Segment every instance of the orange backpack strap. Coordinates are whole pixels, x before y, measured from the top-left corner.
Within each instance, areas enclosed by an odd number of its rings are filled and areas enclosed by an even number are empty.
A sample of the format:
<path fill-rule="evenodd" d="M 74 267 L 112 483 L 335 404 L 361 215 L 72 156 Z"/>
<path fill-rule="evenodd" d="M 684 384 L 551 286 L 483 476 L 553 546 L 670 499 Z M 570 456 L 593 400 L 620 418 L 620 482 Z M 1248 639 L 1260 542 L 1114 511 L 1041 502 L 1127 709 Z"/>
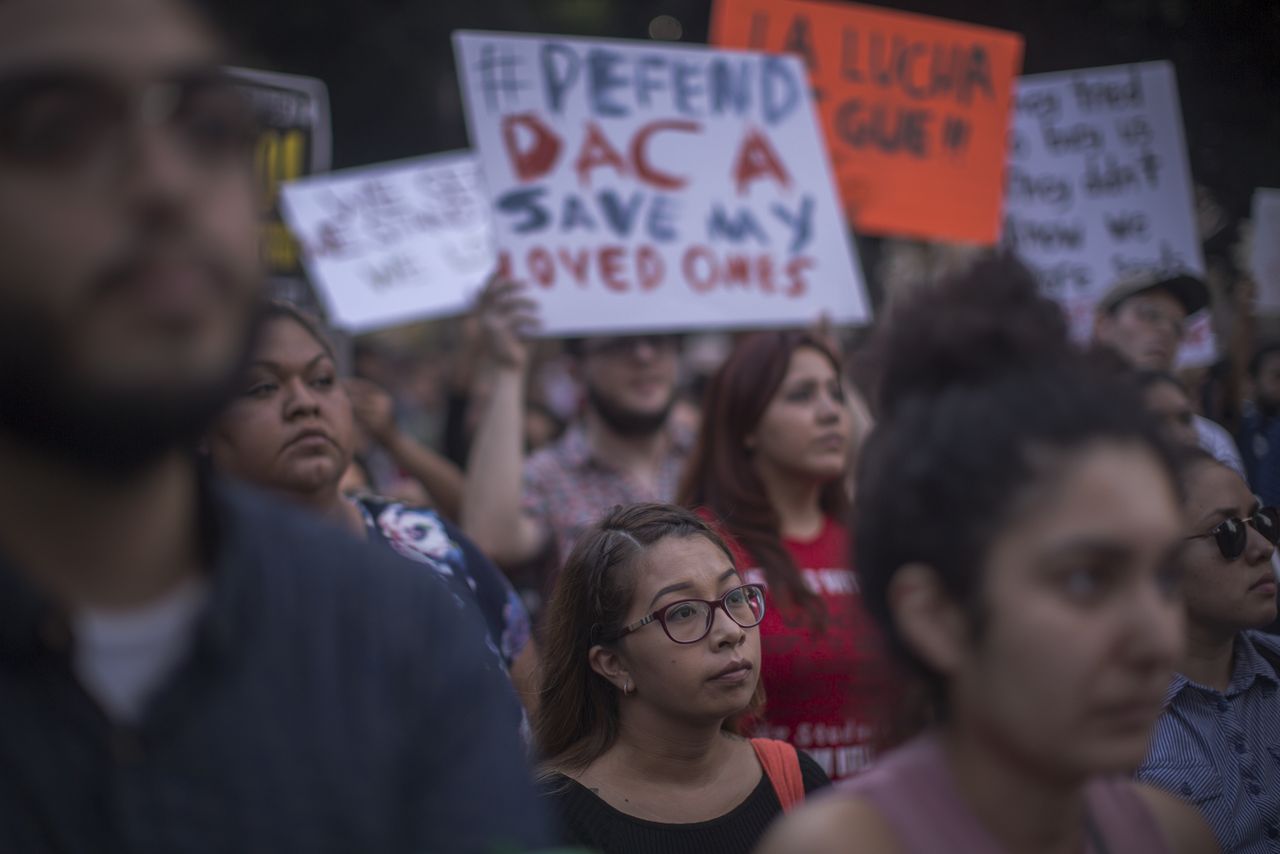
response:
<path fill-rule="evenodd" d="M 751 743 L 765 774 L 769 778 L 784 812 L 787 812 L 805 799 L 805 789 L 798 754 L 794 746 L 787 742 L 772 739 L 752 738 Z"/>

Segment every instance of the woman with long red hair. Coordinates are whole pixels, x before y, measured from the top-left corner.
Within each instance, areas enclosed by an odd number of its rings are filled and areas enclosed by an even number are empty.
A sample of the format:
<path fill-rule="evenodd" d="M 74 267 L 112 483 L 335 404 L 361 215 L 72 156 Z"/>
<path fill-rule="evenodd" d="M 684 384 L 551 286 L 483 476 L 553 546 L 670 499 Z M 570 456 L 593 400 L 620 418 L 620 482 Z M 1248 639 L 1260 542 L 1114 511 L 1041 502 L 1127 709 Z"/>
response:
<path fill-rule="evenodd" d="M 854 424 L 838 359 L 820 337 L 800 332 L 772 331 L 744 337 L 708 385 L 698 443 L 686 469 L 680 502 L 699 509 L 729 540 L 749 582 L 765 584 L 769 604 L 761 628 L 763 685 L 768 699 L 762 717 L 748 723 L 754 734 L 786 740 L 809 753 L 833 779 L 854 775 L 871 761 L 880 715 L 891 682 L 879 636 L 862 608 L 857 576 L 850 565 L 848 534 L 843 524 L 849 502 L 846 481 Z"/>

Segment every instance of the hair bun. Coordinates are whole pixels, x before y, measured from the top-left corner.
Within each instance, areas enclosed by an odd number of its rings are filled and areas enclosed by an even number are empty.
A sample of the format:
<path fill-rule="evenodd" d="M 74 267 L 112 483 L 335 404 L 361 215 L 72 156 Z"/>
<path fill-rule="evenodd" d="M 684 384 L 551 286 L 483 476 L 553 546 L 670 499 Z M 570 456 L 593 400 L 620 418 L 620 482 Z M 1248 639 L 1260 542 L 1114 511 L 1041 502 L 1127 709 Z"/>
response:
<path fill-rule="evenodd" d="M 937 395 L 957 385 L 981 386 L 1012 374 L 1081 357 L 1069 339 L 1065 315 L 1057 304 L 1042 296 L 1032 275 L 1013 255 L 992 253 L 984 256 L 966 271 L 951 276 L 932 287 L 923 288 L 890 313 L 881 346 L 883 369 L 878 396 L 883 413 L 889 414 L 908 398 Z"/>

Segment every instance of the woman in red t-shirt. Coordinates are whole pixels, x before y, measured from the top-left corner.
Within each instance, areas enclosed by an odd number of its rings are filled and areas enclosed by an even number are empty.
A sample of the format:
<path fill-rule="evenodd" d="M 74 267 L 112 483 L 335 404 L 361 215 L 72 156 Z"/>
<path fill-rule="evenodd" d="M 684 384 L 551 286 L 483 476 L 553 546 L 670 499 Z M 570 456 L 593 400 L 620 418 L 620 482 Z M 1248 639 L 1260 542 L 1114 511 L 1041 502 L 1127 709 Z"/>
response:
<path fill-rule="evenodd" d="M 767 699 L 763 717 L 747 723 L 755 735 L 784 739 L 809 753 L 833 779 L 854 775 L 872 760 L 872 748 L 891 684 L 880 636 L 862 607 L 857 576 L 850 565 L 848 536 L 841 520 L 847 517 L 846 475 L 852 437 L 852 419 L 837 358 L 819 338 L 800 332 L 763 332 L 743 338 L 707 388 L 699 440 L 686 470 L 679 500 L 705 514 L 725 534 L 749 580 L 767 585 L 768 606 L 762 628 L 762 678 Z"/>

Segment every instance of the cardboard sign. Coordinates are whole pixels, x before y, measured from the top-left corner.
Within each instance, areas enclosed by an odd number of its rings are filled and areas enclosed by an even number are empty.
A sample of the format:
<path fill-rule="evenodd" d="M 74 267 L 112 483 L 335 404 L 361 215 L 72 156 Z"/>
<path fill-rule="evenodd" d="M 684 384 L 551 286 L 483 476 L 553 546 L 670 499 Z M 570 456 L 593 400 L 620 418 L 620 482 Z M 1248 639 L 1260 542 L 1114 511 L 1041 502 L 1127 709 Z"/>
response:
<path fill-rule="evenodd" d="M 1004 239 L 1039 275 L 1047 294 L 1062 303 L 1070 318 L 1074 335 L 1082 342 L 1091 338 L 1096 303 L 1116 280 L 1137 269 L 1185 269 L 1202 275 L 1204 271 L 1174 72 L 1170 63 L 1159 62 L 1022 77 L 1018 82 L 1009 158 Z M 1211 343 L 1184 357 L 1200 363 L 1213 358 L 1211 327 L 1204 323 L 1192 340 Z"/>
<path fill-rule="evenodd" d="M 1256 284 L 1256 307 L 1260 314 L 1280 314 L 1280 189 L 1257 188 L 1254 193 L 1252 203 L 1252 215 L 1253 229 L 1250 256 L 1250 270 Z"/>
<path fill-rule="evenodd" d="M 837 323 L 865 322 L 870 315 L 863 283 L 838 204 L 801 64 L 796 58 L 622 41 L 458 32 L 454 40 L 471 134 L 493 202 L 495 234 L 504 267 L 517 279 L 529 282 L 541 304 L 544 331 L 549 334 L 589 334 L 710 327 L 763 327 L 813 323 L 824 311 Z"/>
<path fill-rule="evenodd" d="M 356 333 L 462 311 L 494 265 L 488 201 L 481 185 L 478 165 L 471 152 L 456 152 L 364 168 L 342 171 L 289 184 L 283 188 L 283 213 L 305 251 L 306 267 L 324 299 L 331 323 Z"/>
<path fill-rule="evenodd" d="M 1021 67 L 1023 39 L 1019 34 L 868 6 L 788 0 L 715 0 L 711 40 L 720 45 L 796 53 L 804 58 L 821 115 L 846 210 L 856 231 L 990 245 L 999 240 L 1001 199 L 1012 84 Z"/>
<path fill-rule="evenodd" d="M 285 183 L 302 177 L 327 171 L 331 163 L 331 129 L 327 90 L 322 80 L 302 76 L 229 67 L 228 72 L 243 82 L 261 130 L 255 156 L 260 211 L 264 228 L 263 250 L 265 270 L 272 277 L 298 278 L 303 275 L 300 250 L 284 223 L 279 202 L 280 187 Z"/>

